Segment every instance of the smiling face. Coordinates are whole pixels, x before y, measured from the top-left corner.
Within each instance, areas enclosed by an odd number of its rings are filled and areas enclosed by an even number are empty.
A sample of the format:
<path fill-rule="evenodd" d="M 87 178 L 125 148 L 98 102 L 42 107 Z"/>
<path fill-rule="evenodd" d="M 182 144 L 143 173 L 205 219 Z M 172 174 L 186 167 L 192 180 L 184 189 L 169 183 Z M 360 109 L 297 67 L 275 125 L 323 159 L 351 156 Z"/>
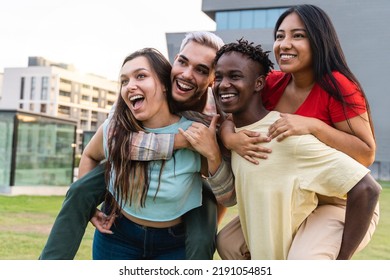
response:
<path fill-rule="evenodd" d="M 178 102 L 186 108 L 189 108 L 197 104 L 202 97 L 206 94 L 209 86 L 211 85 L 214 78 L 213 73 L 213 61 L 217 50 L 192 41 L 188 43 L 176 57 L 172 67 L 171 75 L 172 83 L 172 95 L 174 100 Z"/>
<path fill-rule="evenodd" d="M 136 119 L 142 122 L 145 127 L 153 128 L 162 126 L 162 120 L 166 119 L 170 114 L 166 97 L 164 92 L 165 90 L 154 71 L 151 67 L 148 60 L 144 56 L 139 56 L 126 62 L 121 69 L 120 73 L 121 95 L 130 110 Z"/>
<path fill-rule="evenodd" d="M 253 109 L 261 100 L 260 92 L 264 85 L 265 81 L 264 76 L 260 74 L 260 68 L 257 62 L 238 52 L 232 52 L 224 53 L 219 59 L 215 66 L 214 94 L 217 101 L 220 105 L 222 110 L 228 113 L 232 113 L 236 124 L 245 123 L 253 121 L 250 117 L 251 113 L 259 111 L 257 109 Z"/>
<path fill-rule="evenodd" d="M 276 60 L 282 72 L 293 73 L 309 71 L 312 72 L 312 52 L 308 36 L 303 22 L 296 13 L 291 13 L 284 19 L 276 32 L 276 37 L 273 48 Z"/>

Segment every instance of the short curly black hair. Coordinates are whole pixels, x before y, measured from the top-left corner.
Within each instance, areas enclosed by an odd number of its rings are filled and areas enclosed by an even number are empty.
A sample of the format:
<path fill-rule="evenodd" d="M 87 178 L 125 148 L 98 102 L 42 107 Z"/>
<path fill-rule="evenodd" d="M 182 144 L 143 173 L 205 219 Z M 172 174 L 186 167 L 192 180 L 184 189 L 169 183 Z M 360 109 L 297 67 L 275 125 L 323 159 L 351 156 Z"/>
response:
<path fill-rule="evenodd" d="M 259 63 L 262 66 L 264 73 L 261 73 L 266 76 L 273 68 L 273 62 L 269 59 L 268 54 L 269 56 L 270 51 L 264 51 L 260 45 L 255 46 L 253 42 L 250 43 L 242 38 L 235 42 L 223 45 L 217 52 L 214 61 L 214 66 L 218 62 L 219 58 L 224 54 L 231 52 L 238 52 Z"/>

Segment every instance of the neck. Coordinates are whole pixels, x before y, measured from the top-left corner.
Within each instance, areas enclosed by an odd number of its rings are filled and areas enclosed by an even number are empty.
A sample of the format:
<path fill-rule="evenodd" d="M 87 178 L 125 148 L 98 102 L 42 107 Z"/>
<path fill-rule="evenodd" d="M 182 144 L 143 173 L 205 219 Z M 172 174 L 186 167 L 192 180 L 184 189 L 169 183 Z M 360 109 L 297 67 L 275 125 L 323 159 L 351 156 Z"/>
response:
<path fill-rule="evenodd" d="M 303 73 L 300 73 L 292 74 L 292 86 L 300 90 L 304 90 L 311 89 L 313 86 L 315 82 L 314 75 L 313 71 L 307 71 Z"/>
<path fill-rule="evenodd" d="M 237 112 L 232 114 L 234 123 L 237 128 L 249 125 L 254 123 L 260 120 L 266 116 L 269 112 L 263 105 L 260 96 L 260 100 L 257 101 L 259 102 L 251 102 L 251 106 L 250 106 L 241 112 Z"/>
<path fill-rule="evenodd" d="M 159 112 L 154 116 L 151 118 L 142 122 L 143 127 L 150 128 L 158 128 L 165 127 L 177 122 L 180 118 L 176 115 L 171 113 L 170 112 L 167 106 L 166 108 L 161 108 Z"/>

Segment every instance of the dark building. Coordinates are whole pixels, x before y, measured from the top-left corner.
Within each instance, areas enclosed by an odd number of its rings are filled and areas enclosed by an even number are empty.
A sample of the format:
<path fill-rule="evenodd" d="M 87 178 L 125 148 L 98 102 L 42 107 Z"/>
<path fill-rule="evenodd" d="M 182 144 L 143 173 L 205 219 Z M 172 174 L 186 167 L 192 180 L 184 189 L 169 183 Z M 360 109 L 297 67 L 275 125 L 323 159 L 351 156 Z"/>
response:
<path fill-rule="evenodd" d="M 318 0 L 303 1 L 295 0 L 244 0 L 240 1 L 232 0 L 202 0 L 202 11 L 216 22 L 216 32 L 226 43 L 235 41 L 243 37 L 248 40 L 262 45 L 264 49 L 272 51 L 273 41 L 273 27 L 280 13 L 285 9 L 296 4 L 314 4 L 325 10 L 331 18 L 338 33 L 348 64 L 363 86 L 370 104 L 374 123 L 377 145 L 376 161 L 370 168 L 376 178 L 382 180 L 390 180 L 390 94 L 387 82 L 389 72 L 385 57 L 389 48 L 390 38 L 387 31 L 383 31 L 390 23 L 390 1 L 384 0 L 367 1 L 363 0 L 330 0 L 326 1 Z M 173 61 L 174 56 L 179 52 L 180 45 L 185 33 L 166 33 L 169 60 Z"/>

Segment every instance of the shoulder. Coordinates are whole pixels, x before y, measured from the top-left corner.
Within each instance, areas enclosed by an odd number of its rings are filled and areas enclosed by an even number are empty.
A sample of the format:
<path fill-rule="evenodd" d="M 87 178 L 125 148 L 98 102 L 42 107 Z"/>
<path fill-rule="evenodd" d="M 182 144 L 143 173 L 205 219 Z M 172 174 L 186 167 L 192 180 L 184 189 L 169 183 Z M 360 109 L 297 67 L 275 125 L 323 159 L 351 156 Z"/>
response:
<path fill-rule="evenodd" d="M 272 70 L 267 76 L 266 78 L 267 84 L 272 85 L 279 82 L 287 77 L 289 75 L 281 71 L 277 70 Z"/>
<path fill-rule="evenodd" d="M 187 117 L 182 116 L 181 117 L 177 124 L 178 126 L 179 127 L 185 129 L 192 125 L 192 123 L 195 121 L 185 118 Z"/>
<path fill-rule="evenodd" d="M 347 78 L 346 76 L 341 73 L 337 71 L 332 71 L 333 75 L 340 87 L 344 94 L 349 93 L 349 94 L 354 92 L 359 91 L 355 83 Z"/>

